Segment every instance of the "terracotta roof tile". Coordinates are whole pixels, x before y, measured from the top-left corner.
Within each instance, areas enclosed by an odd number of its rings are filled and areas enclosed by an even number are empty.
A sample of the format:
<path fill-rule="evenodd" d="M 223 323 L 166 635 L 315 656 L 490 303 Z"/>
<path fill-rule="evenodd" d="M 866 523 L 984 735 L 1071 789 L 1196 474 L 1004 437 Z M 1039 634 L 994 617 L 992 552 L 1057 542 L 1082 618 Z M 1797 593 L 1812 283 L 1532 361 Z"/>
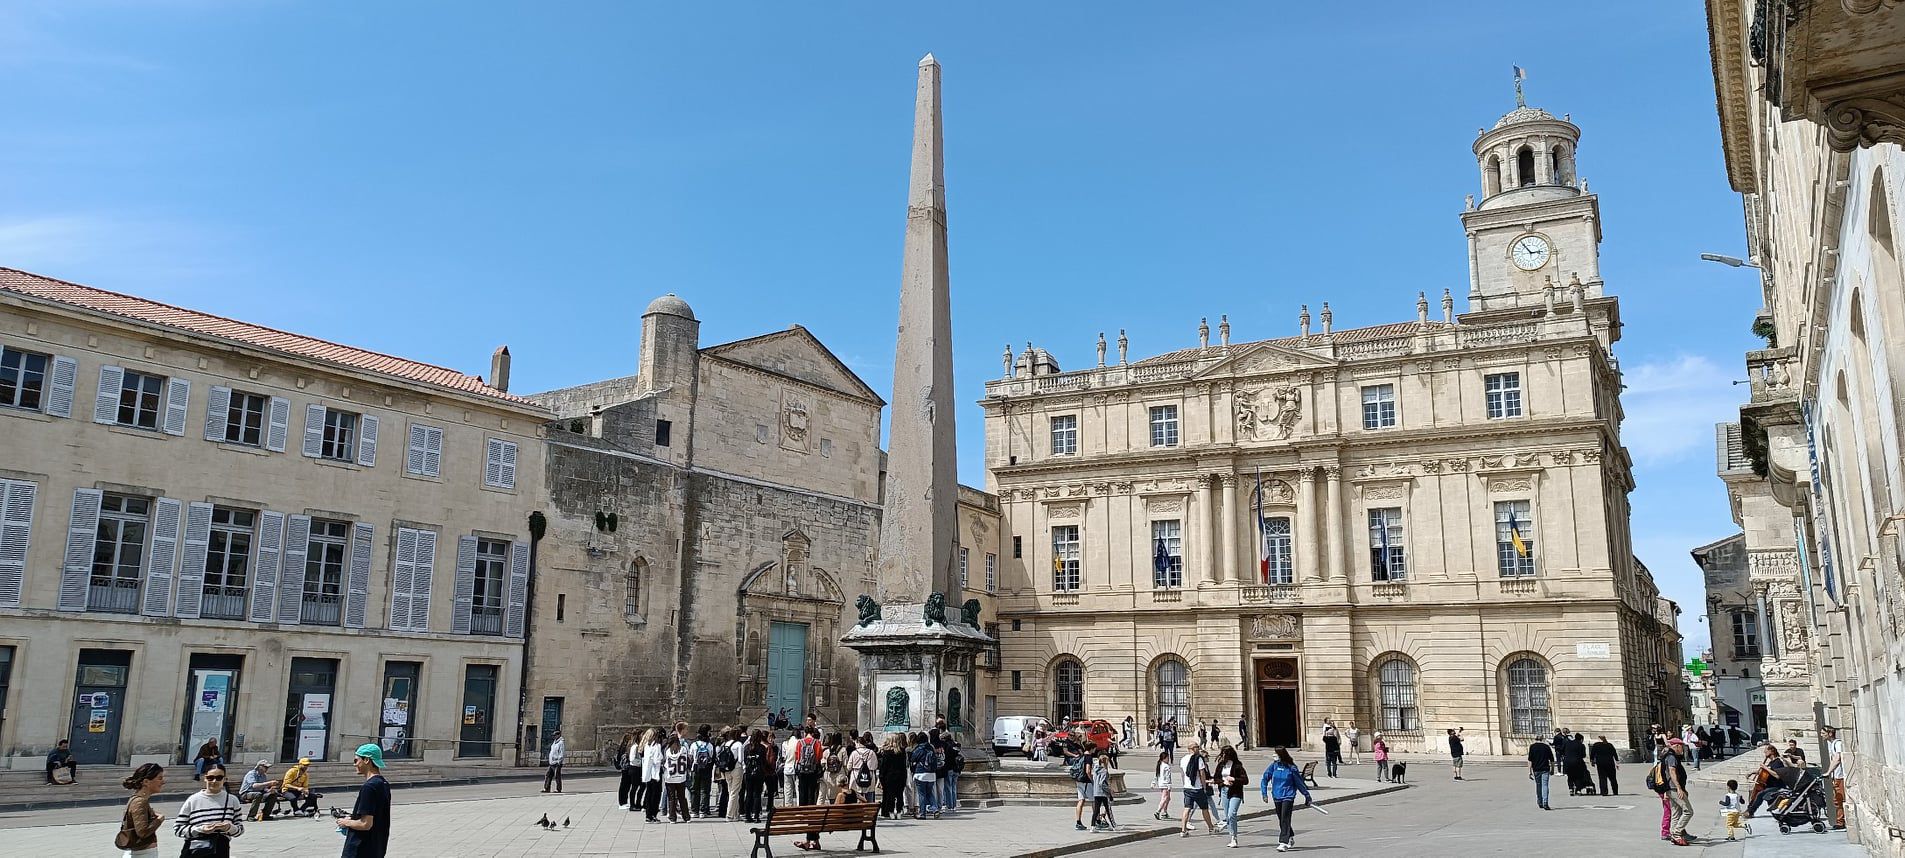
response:
<path fill-rule="evenodd" d="M 372 372 L 519 405 L 536 406 L 533 401 L 492 388 L 478 377 L 449 369 L 140 298 L 6 268 L 0 266 L 0 291 L 36 298 L 201 335 L 227 339 L 305 359 Z"/>
<path fill-rule="evenodd" d="M 1416 322 L 1402 322 L 1336 331 L 1331 335 L 1331 340 L 1339 345 L 1398 337 L 1411 336 L 1423 330 L 1433 331 L 1454 327 L 1451 323 L 1439 322 L 1422 323 Z M 1169 352 L 1135 362 L 1136 366 L 1192 359 L 1201 355 L 1210 356 L 1210 351 L 1194 348 Z M 1265 344 L 1287 348 L 1302 348 L 1302 337 L 1286 337 L 1232 344 L 1231 349 L 1233 353 L 1239 353 L 1252 347 Z M 1311 340 L 1322 340 L 1320 333 Z"/>

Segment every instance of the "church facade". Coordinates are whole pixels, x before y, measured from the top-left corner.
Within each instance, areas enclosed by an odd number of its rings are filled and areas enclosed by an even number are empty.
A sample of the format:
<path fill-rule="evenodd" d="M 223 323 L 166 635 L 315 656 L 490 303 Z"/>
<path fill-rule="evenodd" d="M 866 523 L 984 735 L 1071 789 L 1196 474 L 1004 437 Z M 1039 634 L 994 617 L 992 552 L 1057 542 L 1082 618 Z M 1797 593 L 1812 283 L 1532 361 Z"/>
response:
<path fill-rule="evenodd" d="M 1327 303 L 1314 318 L 1305 306 L 1293 336 L 1233 344 L 1224 318 L 1215 344 L 1202 323 L 1197 347 L 1131 361 L 1122 333 L 1111 362 L 1101 334 L 1096 367 L 1064 372 L 1044 350 L 1006 351 L 1005 376 L 985 386 L 986 466 L 1002 515 L 998 712 L 1066 718 L 1217 720 L 1231 736 L 1242 720 L 1253 742 L 1317 746 L 1323 718 L 1384 732 L 1395 749 L 1446 752 L 1445 730 L 1462 727 L 1471 753 L 1520 754 L 1530 740 L 1563 727 L 1637 748 L 1649 725 L 1674 719 L 1659 590 L 1631 550 L 1628 497 L 1634 482 L 1620 436 L 1619 309 L 1599 275 L 1599 203 L 1575 174 L 1576 125 L 1522 105 L 1474 141 L 1483 194 L 1462 213 L 1471 272 L 1465 313 L 1454 313 L 1455 295 L 1417 295 L 1413 321 L 1337 330 Z"/>

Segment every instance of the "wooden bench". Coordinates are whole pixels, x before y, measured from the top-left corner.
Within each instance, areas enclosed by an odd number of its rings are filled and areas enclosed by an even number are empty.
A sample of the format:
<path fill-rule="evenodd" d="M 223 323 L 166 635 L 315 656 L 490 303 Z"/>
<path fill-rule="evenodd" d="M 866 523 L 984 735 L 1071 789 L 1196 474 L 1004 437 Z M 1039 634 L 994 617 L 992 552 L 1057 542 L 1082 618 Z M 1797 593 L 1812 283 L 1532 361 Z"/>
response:
<path fill-rule="evenodd" d="M 1312 761 L 1304 764 L 1301 769 L 1301 776 L 1309 786 L 1316 786 L 1318 785 L 1315 779 L 1314 772 L 1317 765 L 1316 761 Z"/>
<path fill-rule="evenodd" d="M 765 827 L 751 828 L 756 840 L 749 858 L 757 858 L 764 849 L 768 858 L 773 856 L 770 837 L 859 831 L 861 837 L 855 851 L 862 851 L 870 844 L 874 853 L 880 853 L 876 833 L 879 804 L 862 802 L 845 804 L 792 806 L 776 806 L 769 811 Z"/>

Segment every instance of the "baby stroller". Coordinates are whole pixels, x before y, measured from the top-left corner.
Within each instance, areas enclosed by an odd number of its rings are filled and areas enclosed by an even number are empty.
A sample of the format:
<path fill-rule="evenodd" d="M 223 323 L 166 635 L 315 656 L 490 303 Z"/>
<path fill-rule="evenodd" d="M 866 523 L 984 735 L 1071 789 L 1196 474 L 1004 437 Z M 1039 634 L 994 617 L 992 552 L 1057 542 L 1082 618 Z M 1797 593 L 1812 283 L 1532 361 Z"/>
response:
<path fill-rule="evenodd" d="M 1793 828 L 1810 825 L 1816 834 L 1827 832 L 1829 803 L 1823 780 L 1817 768 L 1792 766 L 1782 771 L 1781 785 L 1772 787 L 1775 791 L 1765 804 L 1769 809 L 1769 815 L 1776 822 L 1781 833 L 1790 833 Z"/>

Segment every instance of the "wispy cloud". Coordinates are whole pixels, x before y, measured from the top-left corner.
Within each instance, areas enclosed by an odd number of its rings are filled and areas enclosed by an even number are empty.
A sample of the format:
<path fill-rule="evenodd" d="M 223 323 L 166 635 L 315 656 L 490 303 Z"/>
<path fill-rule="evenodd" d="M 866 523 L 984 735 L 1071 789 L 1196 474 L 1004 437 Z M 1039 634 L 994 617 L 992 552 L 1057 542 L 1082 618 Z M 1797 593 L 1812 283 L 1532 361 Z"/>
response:
<path fill-rule="evenodd" d="M 1667 359 L 1631 365 L 1625 372 L 1623 441 L 1639 464 L 1661 465 L 1695 453 L 1711 455 L 1713 424 L 1735 418 L 1744 394 L 1741 388 L 1732 385 L 1733 375 L 1705 355 L 1681 354 Z"/>
<path fill-rule="evenodd" d="M 175 300 L 216 288 L 214 284 L 236 273 L 243 265 L 224 234 L 197 223 L 134 216 L 91 213 L 61 213 L 19 218 L 0 217 L 0 265 L 121 290 L 166 289 Z"/>

